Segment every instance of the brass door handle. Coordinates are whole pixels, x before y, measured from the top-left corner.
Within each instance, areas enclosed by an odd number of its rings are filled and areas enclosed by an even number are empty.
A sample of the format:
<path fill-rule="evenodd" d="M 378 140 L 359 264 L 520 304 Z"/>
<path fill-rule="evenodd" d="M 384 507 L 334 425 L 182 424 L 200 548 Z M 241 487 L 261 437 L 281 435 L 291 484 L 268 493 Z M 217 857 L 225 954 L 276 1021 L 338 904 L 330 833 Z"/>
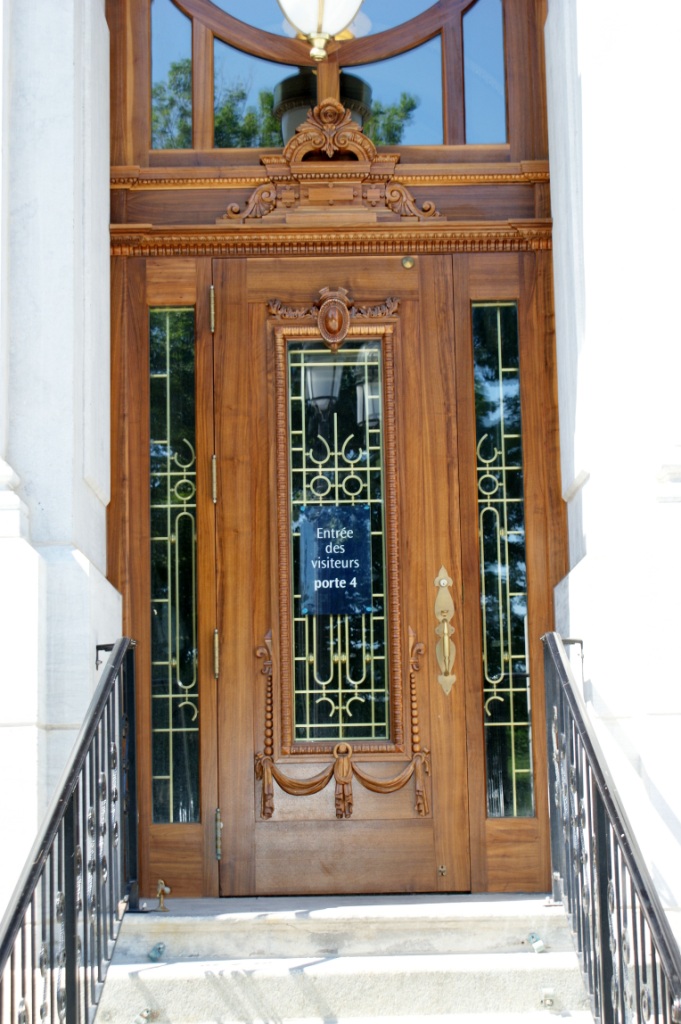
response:
<path fill-rule="evenodd" d="M 435 631 L 439 638 L 436 647 L 436 655 L 440 671 L 438 680 L 445 694 L 449 694 L 456 678 L 452 671 L 456 655 L 456 648 L 452 640 L 454 628 L 451 624 L 455 609 L 453 599 L 449 588 L 453 585 L 453 580 L 442 565 L 434 581 L 437 591 L 435 603 L 435 614 L 438 624 Z"/>

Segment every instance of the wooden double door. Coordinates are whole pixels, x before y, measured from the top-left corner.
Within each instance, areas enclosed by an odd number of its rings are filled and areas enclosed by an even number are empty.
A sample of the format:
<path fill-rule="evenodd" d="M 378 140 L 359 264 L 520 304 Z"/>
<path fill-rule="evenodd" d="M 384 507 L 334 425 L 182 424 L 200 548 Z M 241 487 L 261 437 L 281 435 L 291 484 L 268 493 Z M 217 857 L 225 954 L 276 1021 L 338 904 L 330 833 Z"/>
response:
<path fill-rule="evenodd" d="M 128 319 L 116 342 L 119 458 L 129 459 L 125 498 L 113 502 L 112 523 L 120 522 L 118 571 L 127 597 L 128 627 L 138 640 L 142 890 L 152 895 L 159 877 L 178 895 L 544 890 L 548 882 L 540 633 L 551 626 L 551 587 L 557 564 L 551 506 L 556 467 L 552 445 L 553 367 L 544 342 L 541 257 L 531 253 L 469 256 L 121 260 L 114 272 L 114 290 Z M 522 709 L 511 684 L 504 695 L 528 721 L 527 740 L 513 754 L 520 802 L 494 803 L 484 722 L 502 700 L 491 661 L 513 655 L 488 650 L 489 604 L 481 558 L 480 479 L 491 462 L 480 442 L 480 397 L 486 385 L 475 365 L 471 308 L 477 302 L 516 310 L 522 372 L 525 545 L 524 677 L 530 664 L 532 698 Z M 155 393 L 148 385 L 147 310 L 189 310 L 194 323 L 195 482 L 192 574 L 194 690 L 188 681 L 177 695 L 171 667 L 167 695 L 153 650 L 154 570 L 145 575 L 156 530 L 148 477 L 161 447 L 147 427 Z M 192 811 L 173 810 L 170 784 L 174 719 L 191 728 L 196 759 Z M 173 697 L 192 710 L 184 719 L 174 713 Z M 146 737 L 162 735 L 160 760 Z"/>

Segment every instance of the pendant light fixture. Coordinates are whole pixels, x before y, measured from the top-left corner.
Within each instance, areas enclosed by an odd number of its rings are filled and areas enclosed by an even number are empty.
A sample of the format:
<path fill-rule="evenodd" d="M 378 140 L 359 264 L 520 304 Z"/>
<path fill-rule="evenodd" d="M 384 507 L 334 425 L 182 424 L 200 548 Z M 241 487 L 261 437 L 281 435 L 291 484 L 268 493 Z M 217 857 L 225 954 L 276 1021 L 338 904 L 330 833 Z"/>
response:
<path fill-rule="evenodd" d="M 363 0 L 278 0 L 279 5 L 290 24 L 311 43 L 310 56 L 318 62 L 327 58 L 326 47 L 329 40 L 339 35 L 354 20 Z"/>

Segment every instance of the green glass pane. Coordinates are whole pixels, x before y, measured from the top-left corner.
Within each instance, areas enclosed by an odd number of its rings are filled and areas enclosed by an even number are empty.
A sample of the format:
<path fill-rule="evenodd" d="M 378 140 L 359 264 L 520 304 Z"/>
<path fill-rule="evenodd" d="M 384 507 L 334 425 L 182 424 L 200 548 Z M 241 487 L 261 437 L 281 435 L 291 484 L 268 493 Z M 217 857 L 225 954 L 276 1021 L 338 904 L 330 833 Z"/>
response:
<path fill-rule="evenodd" d="M 151 112 L 152 118 L 152 134 L 151 145 L 153 149 L 177 149 L 192 148 L 192 34 L 191 21 L 169 0 L 151 0 L 152 80 Z"/>
<path fill-rule="evenodd" d="M 517 320 L 515 303 L 473 304 L 472 313 L 475 378 L 482 637 L 483 641 L 483 714 L 486 754 L 488 809 L 489 816 L 520 816 L 534 814 L 531 766 L 530 683 L 527 671 L 527 585 L 523 497 L 522 438 Z"/>
<path fill-rule="evenodd" d="M 198 686 L 197 663 L 196 537 L 195 375 L 194 362 L 194 309 L 159 308 L 150 310 L 150 500 L 151 552 L 152 719 L 153 809 L 154 822 L 198 821 Z"/>

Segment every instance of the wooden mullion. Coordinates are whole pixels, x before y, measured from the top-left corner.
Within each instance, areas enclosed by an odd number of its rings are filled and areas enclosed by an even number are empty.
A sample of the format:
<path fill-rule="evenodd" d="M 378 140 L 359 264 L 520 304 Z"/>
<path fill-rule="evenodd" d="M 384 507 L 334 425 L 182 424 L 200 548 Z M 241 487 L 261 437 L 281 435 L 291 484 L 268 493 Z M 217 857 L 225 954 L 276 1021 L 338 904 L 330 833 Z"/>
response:
<path fill-rule="evenodd" d="M 537 396 L 551 396 L 550 360 L 546 359 L 545 326 L 542 290 L 539 286 L 539 271 L 536 254 L 522 254 L 519 258 L 520 282 L 519 323 L 519 342 L 526 556 L 528 587 L 529 660 L 532 698 L 531 703 L 532 747 L 535 789 L 535 815 L 544 837 L 549 836 L 548 807 L 544 795 L 547 791 L 547 760 L 545 718 L 545 703 L 541 635 L 553 629 L 553 592 L 551 546 L 551 513 L 560 494 L 552 494 L 551 482 L 557 482 L 549 467 L 556 462 L 554 422 L 556 411 L 551 402 L 537 400 Z M 536 870 L 548 890 L 550 886 L 550 855 L 548 839 L 536 851 Z"/>
<path fill-rule="evenodd" d="M 537 25 L 536 0 L 519 0 L 515 5 L 506 4 L 504 23 L 508 136 L 511 160 L 545 159 L 548 155 L 548 146 L 545 113 L 544 67 L 542 57 L 542 25 Z"/>
<path fill-rule="evenodd" d="M 194 20 L 192 38 L 193 137 L 193 149 L 198 150 L 211 150 L 214 145 L 214 39 L 212 31 L 198 20 Z"/>
<path fill-rule="evenodd" d="M 464 665 L 459 668 L 465 689 L 466 719 L 466 739 L 468 755 L 468 790 L 471 884 L 471 892 L 485 891 L 487 884 L 486 833 L 486 778 L 481 665 L 482 651 L 480 604 L 480 573 L 478 523 L 474 371 L 471 319 L 470 259 L 464 255 L 456 255 L 452 257 L 454 303 L 453 320 L 457 373 L 455 379 L 458 426 L 456 460 L 460 481 L 459 485 L 462 557 L 463 625 L 457 646 L 463 653 Z"/>
<path fill-rule="evenodd" d="M 139 835 L 139 878 L 141 895 L 148 895 L 155 879 L 150 878 L 150 854 L 149 833 L 152 820 L 151 765 L 151 694 L 150 535 L 149 370 L 149 322 L 146 295 L 146 261 L 142 258 L 127 259 L 127 284 L 125 297 L 126 341 L 122 372 L 126 397 L 125 419 L 128 442 L 127 488 L 129 516 L 126 526 L 126 546 L 129 568 L 128 585 L 124 593 L 125 623 L 129 634 L 136 638 L 136 708 Z"/>
<path fill-rule="evenodd" d="M 151 140 L 151 35 L 149 6 L 134 0 L 107 0 L 106 15 L 111 37 L 111 164 L 124 166 L 148 166 Z"/>
<path fill-rule="evenodd" d="M 217 623 L 216 562 L 216 506 L 213 500 L 211 455 L 215 450 L 215 429 L 213 396 L 214 370 L 213 335 L 210 328 L 210 288 L 212 281 L 212 259 L 196 260 L 196 338 L 195 342 L 196 374 L 197 518 L 197 585 L 201 596 L 198 607 L 200 735 L 200 784 L 201 818 L 204 832 L 203 855 L 203 895 L 219 896 L 218 862 L 216 858 L 215 829 L 215 810 L 219 806 L 218 787 L 217 720 L 217 682 L 212 672 L 214 633 Z"/>
<path fill-rule="evenodd" d="M 324 100 L 330 98 L 340 101 L 340 71 L 338 61 L 338 50 L 330 54 L 326 60 L 320 62 L 317 71 L 317 102 L 320 103 Z"/>
<path fill-rule="evenodd" d="M 247 24 L 220 9 L 210 0 L 174 0 L 175 4 L 184 14 L 193 19 L 195 25 L 200 23 L 215 36 L 244 51 L 266 60 L 274 61 L 293 66 L 315 66 L 315 61 L 309 54 L 310 46 L 306 41 L 273 34 Z"/>
<path fill-rule="evenodd" d="M 444 143 L 448 145 L 461 145 L 465 143 L 465 122 L 463 48 L 462 14 L 458 10 L 442 32 L 443 115 Z"/>

